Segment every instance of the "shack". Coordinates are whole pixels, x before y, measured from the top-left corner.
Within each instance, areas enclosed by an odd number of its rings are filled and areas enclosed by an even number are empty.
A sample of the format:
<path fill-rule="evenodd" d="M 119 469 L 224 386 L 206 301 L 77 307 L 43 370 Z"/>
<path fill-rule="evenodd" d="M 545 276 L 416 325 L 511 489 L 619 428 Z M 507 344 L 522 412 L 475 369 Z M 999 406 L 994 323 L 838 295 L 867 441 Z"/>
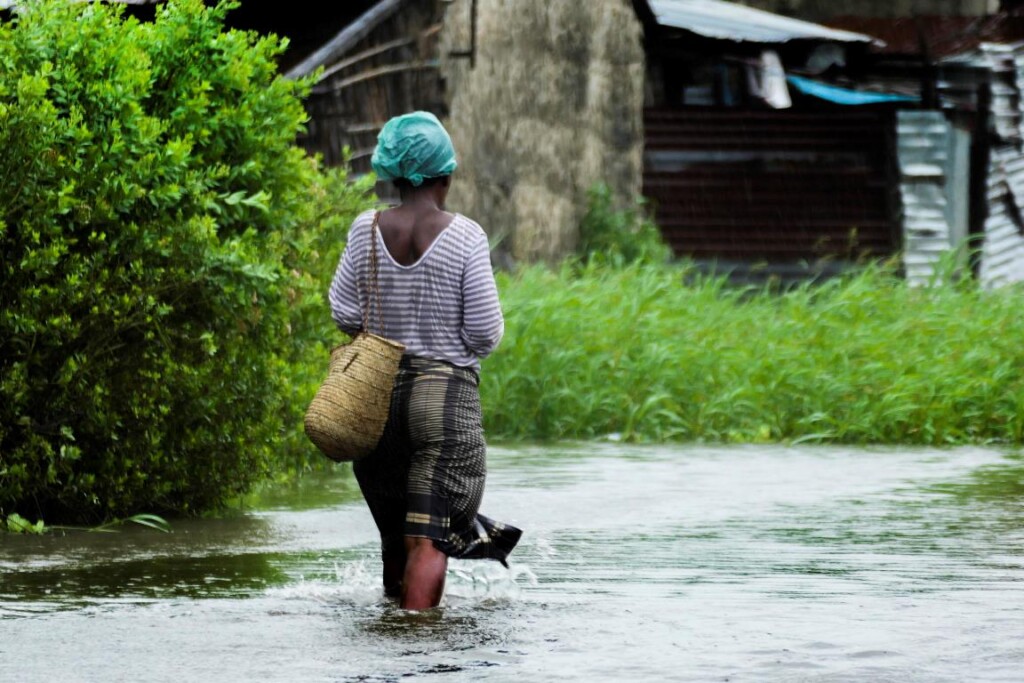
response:
<path fill-rule="evenodd" d="M 584 5 L 575 3 L 381 0 L 287 74 L 295 78 L 323 69 L 309 101 L 310 129 L 302 144 L 336 164 L 347 146 L 355 172 L 367 171 L 376 133 L 390 115 L 421 108 L 448 119 L 464 165 L 451 200 L 463 211 L 478 217 L 511 258 L 553 260 L 573 250 L 588 188 L 602 182 L 610 186 L 621 207 L 641 192 L 651 200 L 659 227 L 676 254 L 722 270 L 757 268 L 802 277 L 813 269 L 834 271 L 862 257 L 888 257 L 900 249 L 899 199 L 895 147 L 895 107 L 889 100 L 852 109 L 788 91 L 787 69 L 813 75 L 857 61 L 874 40 L 866 34 L 829 28 L 717 0 L 604 0 Z"/>
<path fill-rule="evenodd" d="M 480 220 L 501 252 L 520 260 L 553 260 L 573 250 L 588 188 L 603 181 L 623 205 L 641 191 L 650 201 L 657 221 L 675 254 L 734 277 L 800 279 L 837 273 L 865 260 L 897 258 L 911 282 L 927 282 L 948 253 L 960 250 L 959 265 L 989 285 L 1024 280 L 1024 127 L 1024 42 L 1019 17 L 1006 12 L 987 17 L 921 17 L 903 20 L 839 17 L 821 25 L 719 0 L 602 0 L 583 4 L 487 0 L 379 0 L 287 73 L 294 78 L 322 70 L 307 105 L 311 116 L 304 147 L 340 164 L 346 147 L 355 172 L 367 172 L 377 131 L 390 116 L 414 109 L 430 110 L 450 123 L 463 167 L 449 203 Z"/>
<path fill-rule="evenodd" d="M 962 267 L 990 287 L 1024 280 L 1024 109 L 1024 15 L 1006 9 L 983 17 L 958 17 L 929 15 L 893 20 L 848 16 L 830 20 L 831 25 L 872 32 L 885 42 L 872 50 L 872 63 L 862 78 L 872 85 L 920 89 L 922 109 L 900 111 L 898 124 L 899 156 L 903 210 L 904 259 L 908 278 L 919 283 L 932 277 L 939 262 L 953 252 Z"/>
<path fill-rule="evenodd" d="M 727 2 L 711 0 L 641 0 L 635 4 L 644 24 L 648 88 L 644 108 L 644 194 L 654 202 L 657 221 L 673 250 L 712 270 L 729 272 L 737 278 L 771 275 L 790 280 L 838 272 L 863 258 L 889 258 L 900 250 L 900 203 L 896 157 L 896 109 L 914 96 L 838 88 L 829 82 L 860 67 L 875 39 L 868 34 L 826 27 Z"/>

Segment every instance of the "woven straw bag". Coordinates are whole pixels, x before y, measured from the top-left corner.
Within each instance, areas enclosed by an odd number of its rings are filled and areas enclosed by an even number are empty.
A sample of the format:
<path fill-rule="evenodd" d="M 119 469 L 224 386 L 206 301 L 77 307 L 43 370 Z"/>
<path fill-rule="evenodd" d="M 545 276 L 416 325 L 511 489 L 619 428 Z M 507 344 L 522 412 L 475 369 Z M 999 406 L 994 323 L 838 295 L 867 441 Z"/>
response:
<path fill-rule="evenodd" d="M 306 436 L 330 459 L 337 462 L 357 460 L 372 452 L 381 437 L 388 417 L 394 381 L 405 346 L 400 343 L 368 332 L 370 296 L 363 314 L 363 330 L 351 342 L 337 346 L 331 352 L 328 375 L 306 411 L 304 425 Z M 376 296 L 379 327 L 383 328 L 380 291 L 378 283 L 377 238 L 378 213 L 374 219 L 371 236 L 369 294 Z"/>

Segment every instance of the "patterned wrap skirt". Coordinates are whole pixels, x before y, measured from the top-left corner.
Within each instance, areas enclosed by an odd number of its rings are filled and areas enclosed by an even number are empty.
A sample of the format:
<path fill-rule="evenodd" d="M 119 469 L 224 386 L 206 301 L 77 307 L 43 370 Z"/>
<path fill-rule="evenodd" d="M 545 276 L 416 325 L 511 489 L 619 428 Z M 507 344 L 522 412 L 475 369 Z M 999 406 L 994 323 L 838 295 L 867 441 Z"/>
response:
<path fill-rule="evenodd" d="M 523 533 L 518 529 L 478 514 L 486 476 L 486 448 L 483 433 L 477 374 L 473 370 L 406 354 L 402 359 L 396 379 L 386 428 L 376 450 L 353 464 L 354 473 L 381 535 L 384 553 L 404 549 L 404 536 L 431 538 L 436 548 L 451 557 L 470 559 L 496 559 L 503 564 Z"/>

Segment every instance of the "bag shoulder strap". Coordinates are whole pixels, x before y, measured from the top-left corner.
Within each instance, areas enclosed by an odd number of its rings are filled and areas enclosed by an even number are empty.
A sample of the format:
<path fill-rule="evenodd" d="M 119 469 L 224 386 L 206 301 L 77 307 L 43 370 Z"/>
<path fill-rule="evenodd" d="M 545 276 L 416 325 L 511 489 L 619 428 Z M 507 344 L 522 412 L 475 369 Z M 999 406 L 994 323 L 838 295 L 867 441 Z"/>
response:
<path fill-rule="evenodd" d="M 366 307 L 363 311 L 363 332 L 370 332 L 369 326 L 370 308 L 375 302 L 376 306 L 379 334 L 384 335 L 385 331 L 382 309 L 382 298 L 379 283 L 379 262 L 377 244 L 377 237 L 381 212 L 377 211 L 374 216 L 370 236 L 370 249 L 368 255 L 368 266 Z"/>

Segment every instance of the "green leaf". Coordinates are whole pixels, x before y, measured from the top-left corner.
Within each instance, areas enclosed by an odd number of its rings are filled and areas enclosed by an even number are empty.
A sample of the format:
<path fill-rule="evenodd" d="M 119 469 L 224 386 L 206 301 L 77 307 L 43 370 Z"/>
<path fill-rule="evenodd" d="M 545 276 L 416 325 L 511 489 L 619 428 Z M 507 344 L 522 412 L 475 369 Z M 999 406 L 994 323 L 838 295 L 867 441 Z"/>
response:
<path fill-rule="evenodd" d="M 6 517 L 6 526 L 8 531 L 13 533 L 40 534 L 44 533 L 44 523 L 41 519 L 34 523 L 30 522 L 16 513 L 12 513 Z"/>
<path fill-rule="evenodd" d="M 133 523 L 155 529 L 162 532 L 167 533 L 171 532 L 171 526 L 166 520 L 159 516 L 152 514 L 138 514 L 127 518 L 123 521 Z"/>

